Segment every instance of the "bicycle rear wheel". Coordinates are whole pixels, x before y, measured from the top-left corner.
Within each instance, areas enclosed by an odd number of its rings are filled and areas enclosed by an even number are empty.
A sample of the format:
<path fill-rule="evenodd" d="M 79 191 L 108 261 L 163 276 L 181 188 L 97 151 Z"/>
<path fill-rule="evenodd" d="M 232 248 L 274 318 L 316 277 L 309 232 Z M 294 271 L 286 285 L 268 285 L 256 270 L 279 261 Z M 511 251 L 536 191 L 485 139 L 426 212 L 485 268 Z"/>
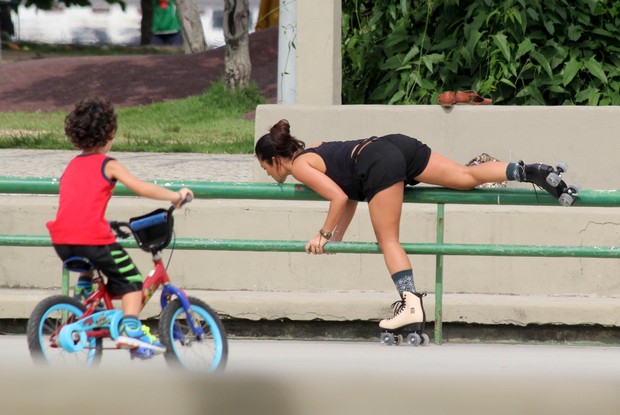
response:
<path fill-rule="evenodd" d="M 203 301 L 193 297 L 189 297 L 192 321 L 195 327 L 199 327 L 204 334 L 200 337 L 192 330 L 181 302 L 178 298 L 170 302 L 163 311 L 159 324 L 159 339 L 166 348 L 165 359 L 170 366 L 180 366 L 192 371 L 216 371 L 224 369 L 227 361 L 228 351 L 227 337 L 222 323 L 217 314 Z"/>
<path fill-rule="evenodd" d="M 83 314 L 86 308 L 80 302 L 70 297 L 62 295 L 56 295 L 43 299 L 33 310 L 27 324 L 27 335 L 28 345 L 32 359 L 35 363 L 49 366 L 62 367 L 95 367 L 99 365 L 102 355 L 102 338 L 89 338 L 85 347 L 77 352 L 70 352 L 61 347 L 58 340 L 58 334 L 64 325 L 76 322 Z"/>

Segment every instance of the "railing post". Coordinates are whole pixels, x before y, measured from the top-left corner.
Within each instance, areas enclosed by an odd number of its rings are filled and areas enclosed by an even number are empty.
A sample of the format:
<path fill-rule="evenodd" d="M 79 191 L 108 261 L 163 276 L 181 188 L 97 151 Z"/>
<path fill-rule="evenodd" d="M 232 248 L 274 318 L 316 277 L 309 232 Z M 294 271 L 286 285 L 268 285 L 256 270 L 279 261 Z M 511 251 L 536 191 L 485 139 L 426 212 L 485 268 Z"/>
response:
<path fill-rule="evenodd" d="M 436 254 L 436 270 L 435 293 L 435 319 L 434 338 L 435 344 L 442 344 L 442 304 L 443 282 L 443 254 Z M 436 240 L 437 244 L 443 244 L 444 240 L 444 209 L 445 205 L 442 203 L 438 203 L 437 206 Z"/>
<path fill-rule="evenodd" d="M 69 271 L 65 268 L 63 266 L 62 281 L 61 286 L 62 294 L 67 295 L 69 295 L 70 287 L 70 275 Z"/>

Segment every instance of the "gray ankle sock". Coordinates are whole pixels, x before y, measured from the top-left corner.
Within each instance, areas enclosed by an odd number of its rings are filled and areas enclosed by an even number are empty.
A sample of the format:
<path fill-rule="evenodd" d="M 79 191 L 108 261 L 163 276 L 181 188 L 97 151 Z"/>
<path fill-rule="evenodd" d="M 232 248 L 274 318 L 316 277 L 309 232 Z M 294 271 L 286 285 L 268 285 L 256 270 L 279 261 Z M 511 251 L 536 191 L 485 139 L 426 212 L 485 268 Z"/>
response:
<path fill-rule="evenodd" d="M 506 170 L 506 175 L 508 180 L 511 181 L 521 181 L 521 176 L 519 172 L 520 167 L 518 163 L 509 163 Z"/>
<path fill-rule="evenodd" d="M 415 288 L 412 269 L 408 269 L 394 273 L 391 277 L 402 299 L 404 291 L 412 292 L 416 292 Z"/>
<path fill-rule="evenodd" d="M 521 161 L 517 163 L 508 163 L 508 166 L 506 166 L 506 179 L 521 182 L 525 182 L 525 172 L 523 169 L 523 162 Z"/>

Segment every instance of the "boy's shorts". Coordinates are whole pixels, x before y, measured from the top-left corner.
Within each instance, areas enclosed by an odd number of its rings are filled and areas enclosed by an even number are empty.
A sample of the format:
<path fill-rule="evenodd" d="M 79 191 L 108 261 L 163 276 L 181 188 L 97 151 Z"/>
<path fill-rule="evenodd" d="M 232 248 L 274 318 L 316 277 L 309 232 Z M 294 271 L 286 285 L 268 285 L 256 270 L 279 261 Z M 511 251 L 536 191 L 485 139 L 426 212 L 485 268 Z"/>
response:
<path fill-rule="evenodd" d="M 58 255 L 63 261 L 73 256 L 80 256 L 88 258 L 107 278 L 106 286 L 110 294 L 115 296 L 142 290 L 143 278 L 139 271 L 124 248 L 118 243 L 98 246 L 90 245 L 75 245 L 55 244 L 54 247 Z"/>

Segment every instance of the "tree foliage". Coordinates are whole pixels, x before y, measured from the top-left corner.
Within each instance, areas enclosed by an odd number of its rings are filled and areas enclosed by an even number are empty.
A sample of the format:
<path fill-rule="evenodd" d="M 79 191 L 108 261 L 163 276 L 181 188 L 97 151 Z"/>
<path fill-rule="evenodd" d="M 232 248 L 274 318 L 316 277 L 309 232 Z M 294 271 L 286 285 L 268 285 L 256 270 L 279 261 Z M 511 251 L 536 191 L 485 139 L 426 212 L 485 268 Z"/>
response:
<path fill-rule="evenodd" d="M 476 90 L 483 96 L 491 97 L 495 103 L 509 105 L 620 105 L 620 1 L 616 0 L 389 0 L 343 0 L 343 103 L 435 104 L 439 93 L 445 90 Z"/>

